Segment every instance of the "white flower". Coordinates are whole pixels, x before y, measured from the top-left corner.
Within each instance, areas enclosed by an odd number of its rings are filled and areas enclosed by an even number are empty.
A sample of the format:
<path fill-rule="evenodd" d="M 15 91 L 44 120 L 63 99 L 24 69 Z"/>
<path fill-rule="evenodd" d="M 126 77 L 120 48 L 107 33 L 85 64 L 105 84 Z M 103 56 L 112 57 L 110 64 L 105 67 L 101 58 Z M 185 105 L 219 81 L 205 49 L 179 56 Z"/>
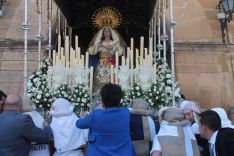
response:
<path fill-rule="evenodd" d="M 137 90 L 141 89 L 137 86 L 137 87 L 134 88 Z"/>
<path fill-rule="evenodd" d="M 84 106 L 83 102 L 82 104 L 81 102 L 81 106 Z"/>
<path fill-rule="evenodd" d="M 150 99 L 147 101 L 150 103 L 152 103 L 152 100 Z"/>
<path fill-rule="evenodd" d="M 42 105 L 39 105 L 40 108 L 42 108 Z"/>
<path fill-rule="evenodd" d="M 156 96 L 156 100 L 158 100 L 158 98 L 160 97 Z"/>
<path fill-rule="evenodd" d="M 171 80 L 167 80 L 167 84 L 172 84 L 172 81 Z"/>
<path fill-rule="evenodd" d="M 152 93 L 148 94 L 151 96 L 152 96 Z"/>
<path fill-rule="evenodd" d="M 86 102 L 86 98 L 85 100 L 83 97 L 81 101 L 85 103 Z"/>
<path fill-rule="evenodd" d="M 85 93 L 84 97 L 88 97 L 87 93 L 86 95 Z"/>
<path fill-rule="evenodd" d="M 80 98 L 77 98 L 77 101 L 80 101 Z"/>
<path fill-rule="evenodd" d="M 166 74 L 166 78 L 171 78 L 171 75 L 170 74 Z"/>
<path fill-rule="evenodd" d="M 137 96 L 140 96 L 140 94 L 141 93 L 137 92 Z"/>
<path fill-rule="evenodd" d="M 68 97 L 67 93 L 66 95 L 65 93 L 64 97 Z"/>
<path fill-rule="evenodd" d="M 37 98 L 38 100 L 41 99 L 41 95 L 37 95 Z"/>
<path fill-rule="evenodd" d="M 51 95 L 48 93 L 46 93 L 45 96 L 48 97 Z"/>

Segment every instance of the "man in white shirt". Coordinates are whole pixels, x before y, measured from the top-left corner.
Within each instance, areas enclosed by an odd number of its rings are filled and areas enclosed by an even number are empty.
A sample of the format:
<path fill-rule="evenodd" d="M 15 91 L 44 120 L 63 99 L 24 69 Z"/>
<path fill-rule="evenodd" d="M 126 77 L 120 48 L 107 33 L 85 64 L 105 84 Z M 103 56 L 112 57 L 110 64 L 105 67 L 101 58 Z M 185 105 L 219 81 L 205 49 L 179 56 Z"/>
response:
<path fill-rule="evenodd" d="M 202 112 L 200 115 L 199 130 L 202 137 L 207 139 L 209 142 L 210 156 L 229 156 L 233 155 L 234 151 L 234 129 L 230 128 L 221 128 L 221 120 L 219 116 L 216 112 L 211 110 L 209 110 Z"/>

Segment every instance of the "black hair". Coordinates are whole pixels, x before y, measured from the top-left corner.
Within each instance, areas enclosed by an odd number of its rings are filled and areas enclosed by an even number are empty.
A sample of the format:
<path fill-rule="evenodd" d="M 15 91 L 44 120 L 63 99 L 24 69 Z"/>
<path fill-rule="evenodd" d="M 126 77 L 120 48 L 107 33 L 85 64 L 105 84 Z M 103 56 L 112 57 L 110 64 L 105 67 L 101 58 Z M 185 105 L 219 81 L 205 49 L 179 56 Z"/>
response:
<path fill-rule="evenodd" d="M 219 113 L 214 112 L 216 111 L 209 110 L 207 110 L 205 111 L 201 113 L 200 113 L 199 117 L 200 115 L 200 124 L 203 125 L 207 126 L 210 130 L 214 131 L 214 132 L 220 129 L 221 127 L 221 120 L 218 114 Z"/>
<path fill-rule="evenodd" d="M 113 84 L 109 83 L 111 84 L 107 84 L 102 87 L 101 91 L 101 95 L 102 101 L 105 107 L 105 108 L 112 107 L 119 107 L 120 105 L 121 98 L 123 97 L 123 92 L 120 86 L 116 85 L 117 84 Z"/>
<path fill-rule="evenodd" d="M 110 31 L 110 40 L 114 41 L 113 40 L 112 34 L 110 28 L 105 28 L 104 27 L 102 34 L 101 40 L 102 42 L 105 38 L 104 33 L 104 31 L 107 29 Z"/>
<path fill-rule="evenodd" d="M 2 98 L 6 98 L 7 96 L 1 89 L 0 92 L 0 100 L 2 100 Z"/>
<path fill-rule="evenodd" d="M 181 98 L 185 100 L 186 100 L 186 99 L 185 95 L 181 94 Z"/>

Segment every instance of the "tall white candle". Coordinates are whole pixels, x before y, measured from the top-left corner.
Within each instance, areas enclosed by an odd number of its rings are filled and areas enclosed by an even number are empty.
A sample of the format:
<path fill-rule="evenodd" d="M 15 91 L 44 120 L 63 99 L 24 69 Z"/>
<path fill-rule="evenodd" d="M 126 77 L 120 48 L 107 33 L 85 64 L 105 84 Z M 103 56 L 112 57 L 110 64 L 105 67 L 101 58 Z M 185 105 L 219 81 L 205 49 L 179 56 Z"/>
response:
<path fill-rule="evenodd" d="M 144 37 L 140 37 L 140 55 L 143 59 L 144 46 Z"/>
<path fill-rule="evenodd" d="M 92 96 L 93 86 L 93 67 L 91 65 L 90 70 L 90 98 Z"/>
<path fill-rule="evenodd" d="M 75 39 L 75 48 L 79 47 L 78 46 L 78 36 L 76 34 Z"/>
<path fill-rule="evenodd" d="M 53 66 L 56 66 L 56 52 L 57 51 L 53 50 Z"/>
<path fill-rule="evenodd" d="M 60 55 L 61 49 L 61 35 L 59 33 L 58 38 L 58 52 Z"/>
<path fill-rule="evenodd" d="M 122 63 L 122 66 L 126 65 L 125 64 L 125 59 L 123 55 L 121 59 Z"/>
<path fill-rule="evenodd" d="M 132 52 L 134 49 L 134 40 L 135 39 L 131 38 L 131 48 Z"/>
<path fill-rule="evenodd" d="M 87 69 L 89 65 L 89 54 L 90 53 L 86 52 L 86 57 L 85 62 Z"/>

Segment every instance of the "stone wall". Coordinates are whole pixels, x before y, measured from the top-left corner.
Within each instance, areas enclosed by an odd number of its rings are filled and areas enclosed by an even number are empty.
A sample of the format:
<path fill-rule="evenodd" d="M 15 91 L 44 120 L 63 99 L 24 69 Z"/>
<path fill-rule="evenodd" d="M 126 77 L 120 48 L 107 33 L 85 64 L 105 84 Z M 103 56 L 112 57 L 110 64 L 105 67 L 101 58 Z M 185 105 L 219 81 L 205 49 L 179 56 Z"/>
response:
<path fill-rule="evenodd" d="M 233 67 L 234 59 L 232 51 L 230 46 L 222 44 L 202 43 L 176 43 L 175 48 L 176 70 L 177 78 L 180 84 L 183 94 L 190 100 L 195 100 L 199 102 L 203 107 L 207 108 L 220 106 L 224 107 L 228 107 L 234 103 L 234 92 L 233 73 L 234 75 Z"/>
<path fill-rule="evenodd" d="M 11 93 L 16 93 L 22 95 L 23 95 L 23 81 L 24 53 L 24 44 L 22 41 L 18 41 L 4 40 L 5 41 L 0 41 L 0 90 L 2 90 L 8 94 Z M 32 71 L 36 70 L 37 68 L 38 54 L 38 48 L 37 44 L 39 44 L 35 41 L 29 41 L 28 49 L 28 75 L 30 75 Z M 45 49 L 46 45 L 45 41 L 42 45 L 42 48 Z M 41 55 L 43 58 L 43 51 Z"/>

